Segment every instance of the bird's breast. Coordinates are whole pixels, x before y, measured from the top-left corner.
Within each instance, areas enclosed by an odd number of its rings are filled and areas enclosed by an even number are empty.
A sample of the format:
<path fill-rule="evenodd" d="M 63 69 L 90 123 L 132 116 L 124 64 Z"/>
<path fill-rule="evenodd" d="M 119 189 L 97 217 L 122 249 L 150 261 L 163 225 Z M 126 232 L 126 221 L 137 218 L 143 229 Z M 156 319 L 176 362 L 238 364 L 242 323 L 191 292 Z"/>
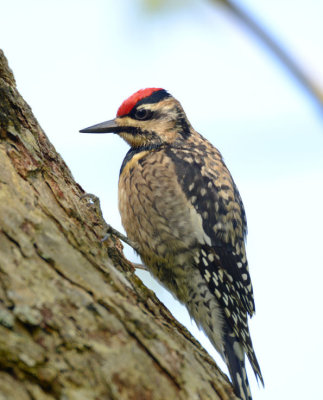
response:
<path fill-rule="evenodd" d="M 198 242 L 203 243 L 207 240 L 202 227 L 202 219 L 193 206 L 189 204 L 185 195 L 178 182 L 174 165 L 172 161 L 163 150 L 137 152 L 126 164 L 121 173 L 119 181 L 119 208 L 123 225 L 129 238 L 137 244 L 144 262 L 150 267 L 156 264 L 166 264 L 170 266 L 179 262 L 179 253 L 185 259 L 193 246 Z"/>

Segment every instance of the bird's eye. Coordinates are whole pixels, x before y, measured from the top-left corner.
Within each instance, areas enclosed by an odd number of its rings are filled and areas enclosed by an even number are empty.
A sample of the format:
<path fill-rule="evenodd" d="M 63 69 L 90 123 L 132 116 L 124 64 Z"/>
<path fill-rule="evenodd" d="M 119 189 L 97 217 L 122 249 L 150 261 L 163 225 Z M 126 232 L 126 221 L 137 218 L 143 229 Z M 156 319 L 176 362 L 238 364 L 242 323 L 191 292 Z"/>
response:
<path fill-rule="evenodd" d="M 141 109 L 136 110 L 135 114 L 135 118 L 139 120 L 146 120 L 150 118 L 152 114 L 150 110 L 144 109 L 143 108 Z"/>

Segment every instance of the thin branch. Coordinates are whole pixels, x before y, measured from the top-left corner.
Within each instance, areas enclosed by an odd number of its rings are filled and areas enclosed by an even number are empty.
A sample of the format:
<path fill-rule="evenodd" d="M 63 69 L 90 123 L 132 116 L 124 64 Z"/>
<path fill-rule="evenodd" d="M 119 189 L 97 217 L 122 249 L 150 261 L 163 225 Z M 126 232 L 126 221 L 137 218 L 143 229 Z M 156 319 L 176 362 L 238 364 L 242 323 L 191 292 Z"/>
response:
<path fill-rule="evenodd" d="M 272 34 L 257 22 L 246 10 L 239 6 L 235 2 L 228 0 L 211 0 L 215 3 L 220 3 L 226 7 L 240 21 L 266 46 L 287 69 L 314 99 L 318 104 L 322 113 L 323 109 L 323 89 L 317 81 L 311 78 L 290 53 L 275 39 Z"/>

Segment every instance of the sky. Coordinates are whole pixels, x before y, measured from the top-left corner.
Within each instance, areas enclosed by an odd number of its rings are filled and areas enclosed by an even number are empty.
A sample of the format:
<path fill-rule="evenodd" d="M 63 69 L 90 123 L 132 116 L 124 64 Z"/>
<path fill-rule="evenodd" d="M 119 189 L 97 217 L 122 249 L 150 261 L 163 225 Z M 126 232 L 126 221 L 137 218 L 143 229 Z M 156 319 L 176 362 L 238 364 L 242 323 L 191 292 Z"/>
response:
<path fill-rule="evenodd" d="M 161 10 L 150 12 L 142 6 L 143 2 L 130 0 L 46 0 L 1 0 L 0 44 L 15 75 L 19 91 L 32 108 L 38 121 L 85 191 L 99 196 L 106 221 L 122 231 L 117 202 L 117 185 L 120 166 L 129 146 L 115 135 L 87 135 L 78 133 L 79 129 L 113 118 L 122 101 L 138 89 L 146 87 L 164 87 L 181 102 L 194 128 L 210 140 L 222 153 L 239 189 L 245 205 L 248 221 L 247 250 L 256 303 L 256 314 L 250 323 L 253 342 L 266 384 L 265 389 L 259 388 L 249 367 L 248 372 L 254 400 L 318 398 L 321 394 L 323 319 L 322 307 L 323 145 L 323 115 L 309 96 L 279 62 L 224 9 L 206 1 L 192 0 L 170 8 L 168 1 Z M 323 85 L 322 19 L 323 3 L 319 0 L 240 0 L 240 4 L 250 10 L 298 60 L 311 75 Z M 225 371 L 224 366 L 213 348 L 190 320 L 185 310 L 145 272 L 139 272 L 140 276 L 180 321 L 186 325 Z M 138 261 L 132 250 L 126 247 L 126 256 L 133 261 Z"/>

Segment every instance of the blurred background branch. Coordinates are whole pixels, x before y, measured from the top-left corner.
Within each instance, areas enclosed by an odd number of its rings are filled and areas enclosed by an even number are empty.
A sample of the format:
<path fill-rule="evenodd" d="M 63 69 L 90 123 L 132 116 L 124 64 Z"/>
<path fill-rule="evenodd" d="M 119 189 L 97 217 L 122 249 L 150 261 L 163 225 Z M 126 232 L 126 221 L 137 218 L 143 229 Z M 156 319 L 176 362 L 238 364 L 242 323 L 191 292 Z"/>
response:
<path fill-rule="evenodd" d="M 286 48 L 275 39 L 274 34 L 265 29 L 264 25 L 260 24 L 255 17 L 244 8 L 233 1 L 227 0 L 209 0 L 216 4 L 220 4 L 229 10 L 238 20 L 240 22 L 247 27 L 250 33 L 254 34 L 257 39 L 272 52 L 272 53 L 292 75 L 297 81 L 297 82 L 303 86 L 320 106 L 321 111 L 323 111 L 323 89 L 318 82 L 314 79 L 304 70 L 299 62 L 288 52 Z"/>
<path fill-rule="evenodd" d="M 321 113 L 323 110 L 323 89 L 319 82 L 314 79 L 302 66 L 300 62 L 276 39 L 275 34 L 271 32 L 249 11 L 244 6 L 240 6 L 237 2 L 228 0 L 208 0 L 217 6 L 222 6 L 240 22 L 251 34 L 275 56 L 302 87 L 306 90 L 319 106 Z M 156 13 L 162 10 L 169 12 L 175 9 L 186 7 L 189 2 L 181 0 L 141 0 L 145 11 Z"/>

